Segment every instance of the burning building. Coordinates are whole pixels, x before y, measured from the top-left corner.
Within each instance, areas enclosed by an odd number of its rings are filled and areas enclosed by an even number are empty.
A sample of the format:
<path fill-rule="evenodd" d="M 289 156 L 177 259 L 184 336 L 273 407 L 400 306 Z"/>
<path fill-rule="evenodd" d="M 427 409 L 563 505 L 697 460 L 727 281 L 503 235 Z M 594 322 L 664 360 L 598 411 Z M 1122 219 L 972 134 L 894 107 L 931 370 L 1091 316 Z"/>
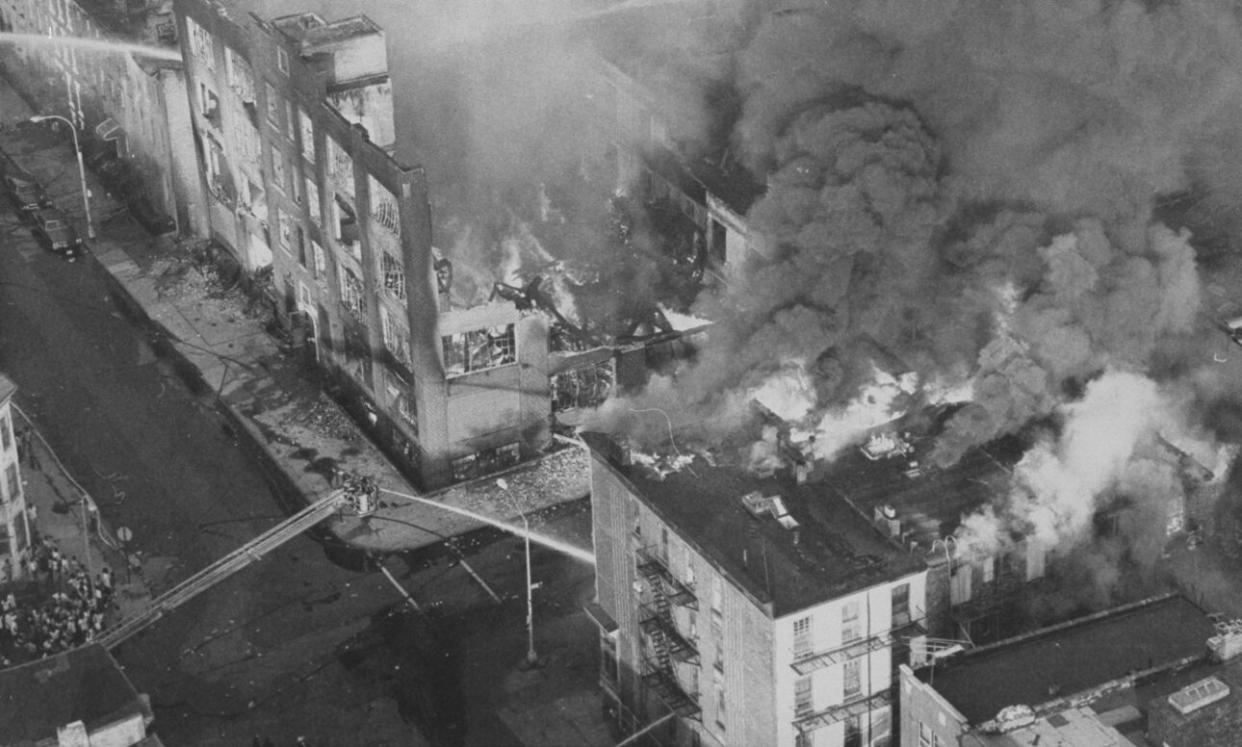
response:
<path fill-rule="evenodd" d="M 714 323 L 693 359 L 656 376 L 643 393 L 604 406 L 588 427 L 656 445 L 668 435 L 660 418 L 633 419 L 631 412 L 661 410 L 676 424 L 694 422 L 720 438 L 745 427 L 755 398 L 782 419 L 807 474 L 944 573 L 947 633 L 985 638 L 1000 634 L 996 604 L 1084 547 L 1115 548 L 1090 559 L 1102 599 L 1117 591 L 1120 567 L 1153 568 L 1169 538 L 1199 523 L 1222 488 L 1238 433 L 1223 414 L 1236 408 L 1239 369 L 1219 348 L 1228 338 L 1202 321 L 1204 289 L 1228 285 L 1222 296 L 1236 295 L 1236 262 L 1195 237 L 1212 233 L 1230 219 L 1223 211 L 1177 211 L 1170 205 L 1231 199 L 1237 191 L 1221 171 L 1218 143 L 1237 139 L 1230 113 L 1242 100 L 1221 60 L 1242 51 L 1242 34 L 1230 8 L 1121 3 L 1077 7 L 944 2 L 905 11 L 891 4 L 743 5 L 736 46 L 700 92 L 724 84 L 736 106 L 712 123 L 725 131 L 734 161 L 767 187 L 743 215 L 750 234 L 764 236 L 763 251 L 746 252 L 723 285 L 700 295 L 691 309 Z M 762 472 L 790 461 L 778 439 L 758 439 L 745 460 Z M 902 364 L 890 366 L 875 348 L 897 354 Z"/>

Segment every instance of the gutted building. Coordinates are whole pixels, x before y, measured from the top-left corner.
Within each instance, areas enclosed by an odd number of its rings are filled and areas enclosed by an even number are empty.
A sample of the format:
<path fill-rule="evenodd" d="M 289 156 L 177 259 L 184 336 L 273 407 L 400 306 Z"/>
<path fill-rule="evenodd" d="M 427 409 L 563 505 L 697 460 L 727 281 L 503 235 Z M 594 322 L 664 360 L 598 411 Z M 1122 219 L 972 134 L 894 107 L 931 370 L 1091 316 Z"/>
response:
<path fill-rule="evenodd" d="M 786 472 L 762 479 L 708 451 L 654 457 L 624 448 L 602 434 L 583 434 L 591 449 L 593 534 L 597 563 L 596 598 L 586 609 L 601 628 L 601 681 L 610 714 L 627 733 L 667 717 L 659 728 L 667 744 L 884 746 L 891 742 L 893 712 L 890 686 L 913 641 L 923 638 L 929 580 L 924 562 L 893 544 L 821 485 L 800 482 Z"/>
<path fill-rule="evenodd" d="M 384 32 L 364 15 L 330 22 L 311 12 L 263 21 L 216 0 L 179 0 L 176 8 L 212 238 L 229 249 L 249 276 L 266 289 L 276 315 L 294 343 L 305 342 L 309 358 L 329 373 L 343 403 L 412 479 L 430 489 L 494 472 L 551 449 L 554 412 L 569 417 L 604 400 L 620 378 L 640 379 L 652 356 L 675 344 L 684 331 L 669 323 L 639 325 L 627 335 L 585 335 L 562 316 L 537 277 L 520 286 L 505 286 L 500 277 L 468 278 L 488 293 L 456 294 L 468 279 L 455 276 L 455 257 L 433 248 L 429 188 L 423 168 L 404 166 L 392 156 L 396 134 Z"/>

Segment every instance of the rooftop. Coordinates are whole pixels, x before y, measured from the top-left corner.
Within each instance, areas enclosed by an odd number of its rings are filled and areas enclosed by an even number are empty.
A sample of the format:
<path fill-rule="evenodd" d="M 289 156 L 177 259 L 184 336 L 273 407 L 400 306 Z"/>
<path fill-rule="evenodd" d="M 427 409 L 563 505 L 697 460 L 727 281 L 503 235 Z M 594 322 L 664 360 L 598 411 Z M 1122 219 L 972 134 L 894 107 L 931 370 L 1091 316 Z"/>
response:
<path fill-rule="evenodd" d="M 6 743 L 31 744 L 47 739 L 55 740 L 57 727 L 82 720 L 89 730 L 119 719 L 139 714 L 149 717 L 149 709 L 112 656 L 99 643 L 89 645 L 10 669 L 0 670 L 0 732 Z"/>
<path fill-rule="evenodd" d="M 1011 468 L 1022 456 L 1022 443 L 1016 438 L 1003 438 L 967 453 L 958 463 L 946 468 L 937 468 L 929 458 L 944 414 L 952 410 L 942 408 L 898 420 L 874 430 L 873 434 L 885 433 L 899 436 L 912 450 L 907 453 L 873 459 L 859 446 L 848 447 L 823 469 L 822 478 L 830 490 L 850 503 L 866 517 L 874 517 L 877 508 L 891 505 L 901 523 L 901 532 L 927 550 L 936 539 L 953 534 L 964 517 L 1008 491 Z"/>
<path fill-rule="evenodd" d="M 1097 714 L 1086 708 L 1073 708 L 1038 719 L 1032 723 L 1004 734 L 968 734 L 963 736 L 961 743 L 964 747 L 1042 747 L 1046 745 L 1072 745 L 1076 747 L 1127 747 L 1133 744 L 1113 727 L 1101 722 Z"/>
<path fill-rule="evenodd" d="M 363 36 L 382 35 L 384 30 L 364 14 L 330 22 L 326 21 L 316 13 L 307 12 L 275 18 L 271 22 L 275 27 L 293 39 L 300 42 L 304 50 L 311 51 L 316 47 L 335 43 Z"/>
<path fill-rule="evenodd" d="M 740 466 L 710 463 L 706 453 L 695 454 L 688 463 L 661 478 L 649 468 L 621 462 L 615 442 L 602 433 L 582 434 L 593 453 L 627 483 L 630 489 L 682 538 L 729 575 L 743 590 L 761 603 L 771 602 L 776 618 L 819 603 L 919 572 L 925 567 L 920 560 L 885 540 L 871 525 L 821 484 L 798 484 L 789 477 L 758 478 Z M 755 491 L 765 496 L 779 496 L 797 528 L 786 528 L 772 515 L 753 516 L 741 498 Z"/>
<path fill-rule="evenodd" d="M 1217 632 L 1205 612 L 1181 595 L 1168 595 L 1121 607 L 958 655 L 917 673 L 920 679 L 929 683 L 973 725 L 993 719 L 1006 706 L 1021 705 L 1034 706 L 1140 672 L 1206 653 L 1206 641 Z"/>

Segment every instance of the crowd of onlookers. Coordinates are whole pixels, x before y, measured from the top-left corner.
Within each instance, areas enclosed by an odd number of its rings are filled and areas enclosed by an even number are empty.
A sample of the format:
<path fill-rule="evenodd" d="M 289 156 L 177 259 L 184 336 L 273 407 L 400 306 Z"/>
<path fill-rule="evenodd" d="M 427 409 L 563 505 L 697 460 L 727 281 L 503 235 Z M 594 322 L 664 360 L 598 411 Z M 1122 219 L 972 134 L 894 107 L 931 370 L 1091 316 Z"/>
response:
<path fill-rule="evenodd" d="M 19 664 L 70 649 L 91 641 L 104 630 L 107 613 L 114 607 L 113 598 L 114 589 L 111 569 L 106 567 L 92 578 L 75 557 L 67 557 L 44 537 L 23 552 L 22 562 L 26 564 L 27 578 L 37 581 L 37 601 L 19 602 L 16 595 L 10 591 L 0 602 L 0 668 Z"/>

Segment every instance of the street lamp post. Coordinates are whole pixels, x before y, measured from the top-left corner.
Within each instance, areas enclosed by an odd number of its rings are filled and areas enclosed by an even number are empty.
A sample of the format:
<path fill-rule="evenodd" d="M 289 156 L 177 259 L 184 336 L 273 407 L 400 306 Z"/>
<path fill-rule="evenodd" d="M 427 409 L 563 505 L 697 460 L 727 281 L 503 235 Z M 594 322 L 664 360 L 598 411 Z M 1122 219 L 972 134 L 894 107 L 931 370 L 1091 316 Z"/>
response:
<path fill-rule="evenodd" d="M 525 546 L 525 565 L 527 608 L 528 649 L 525 664 L 529 667 L 537 666 L 538 660 L 534 641 L 533 618 L 533 592 L 531 562 L 530 527 L 526 513 L 521 510 L 512 494 L 507 492 L 508 488 L 507 481 L 501 478 L 496 481 L 498 486 L 505 490 L 523 522 Z"/>
<path fill-rule="evenodd" d="M 43 122 L 49 120 L 58 120 L 64 122 L 69 128 L 72 135 L 79 170 L 80 180 L 88 237 L 94 240 L 96 236 L 90 212 L 89 192 L 86 180 L 82 153 L 79 143 L 76 126 L 64 116 L 54 115 L 38 115 L 30 118 L 31 122 Z"/>

